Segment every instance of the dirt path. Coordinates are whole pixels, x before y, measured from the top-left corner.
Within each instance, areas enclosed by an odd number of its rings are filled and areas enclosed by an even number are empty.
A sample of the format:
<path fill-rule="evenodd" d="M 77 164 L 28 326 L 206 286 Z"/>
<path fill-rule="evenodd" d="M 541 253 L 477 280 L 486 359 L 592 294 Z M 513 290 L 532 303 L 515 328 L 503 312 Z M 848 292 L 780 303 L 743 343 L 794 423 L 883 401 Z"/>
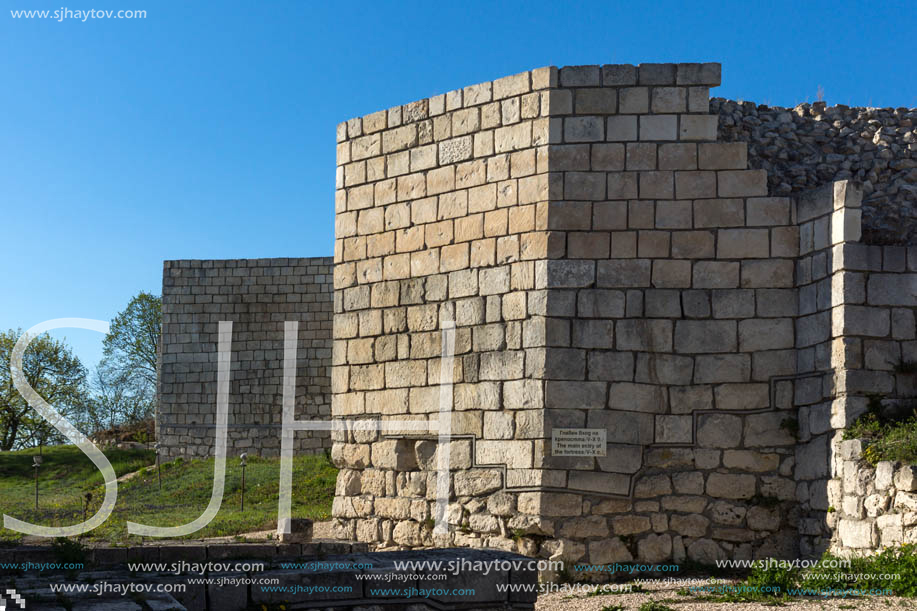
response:
<path fill-rule="evenodd" d="M 589 596 L 585 595 L 583 590 L 575 591 L 570 590 L 553 592 L 539 596 L 535 611 L 638 611 L 643 604 L 653 601 L 676 611 L 773 611 L 777 606 L 808 611 L 860 610 L 917 609 L 917 600 L 897 597 L 881 596 L 858 598 L 816 598 L 795 600 L 787 603 L 763 602 L 743 603 L 696 600 L 697 596 L 682 596 L 677 593 L 686 584 L 670 583 L 644 585 L 645 592 L 625 593 L 611 593 Z M 663 611 L 666 607 L 658 607 L 652 611 Z"/>

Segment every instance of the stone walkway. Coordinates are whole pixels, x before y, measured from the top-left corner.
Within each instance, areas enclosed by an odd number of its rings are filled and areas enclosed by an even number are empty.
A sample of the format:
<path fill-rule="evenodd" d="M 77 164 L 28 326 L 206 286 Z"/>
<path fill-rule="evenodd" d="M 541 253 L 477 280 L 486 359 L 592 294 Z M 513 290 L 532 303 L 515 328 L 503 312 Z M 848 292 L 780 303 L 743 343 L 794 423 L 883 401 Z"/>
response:
<path fill-rule="evenodd" d="M 6 585 L 26 601 L 27 609 L 45 611 L 243 611 L 247 609 L 293 610 L 321 608 L 342 611 L 453 609 L 534 609 L 535 592 L 507 593 L 506 584 L 536 587 L 536 571 L 513 567 L 504 563 L 529 560 L 523 556 L 492 550 L 451 549 L 392 552 L 367 552 L 364 544 L 349 544 L 333 541 L 319 541 L 296 546 L 257 543 L 197 546 L 152 546 L 140 548 L 97 548 L 90 551 L 86 570 L 63 572 L 26 571 L 1 577 Z M 447 562 L 468 566 L 477 563 L 501 563 L 486 573 L 474 570 L 435 570 L 397 567 L 395 562 Z M 49 549 L 16 550 L 14 562 L 61 562 L 48 557 Z M 323 552 L 350 545 L 351 553 L 331 554 Z M 207 571 L 199 566 L 208 563 Z"/>

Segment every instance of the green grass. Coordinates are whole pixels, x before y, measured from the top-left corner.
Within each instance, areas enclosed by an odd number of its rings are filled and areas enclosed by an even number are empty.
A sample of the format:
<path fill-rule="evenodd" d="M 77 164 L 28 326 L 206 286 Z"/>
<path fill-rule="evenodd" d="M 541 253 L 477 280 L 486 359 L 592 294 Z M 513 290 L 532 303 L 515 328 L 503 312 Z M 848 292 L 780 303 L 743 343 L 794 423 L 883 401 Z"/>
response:
<path fill-rule="evenodd" d="M 756 566 L 743 582 L 736 585 L 762 589 L 766 586 L 771 588 L 770 592 L 757 591 L 717 595 L 718 600 L 723 602 L 784 601 L 790 600 L 789 590 L 804 588 L 822 593 L 834 593 L 846 590 L 868 591 L 873 590 L 890 590 L 894 595 L 909 598 L 917 597 L 917 546 L 909 544 L 886 549 L 875 555 L 850 559 L 850 567 L 834 568 L 841 559 L 831 554 L 822 555 L 821 564 L 804 570 L 778 567 L 765 568 Z"/>
<path fill-rule="evenodd" d="M 126 521 L 159 526 L 175 526 L 193 521 L 202 513 L 209 503 L 213 481 L 214 459 L 175 461 L 163 464 L 161 492 L 158 487 L 153 451 L 109 449 L 105 451 L 118 476 L 142 469 L 140 474 L 119 484 L 117 502 L 113 513 L 103 525 L 85 535 L 85 539 L 120 543 L 137 542 L 140 538 L 127 534 Z M 22 520 L 49 526 L 62 526 L 81 522 L 84 494 L 91 491 L 90 515 L 98 509 L 104 496 L 102 476 L 89 459 L 73 446 L 60 446 L 45 449 L 39 473 L 39 511 L 34 510 L 33 450 L 0 454 L 0 509 L 5 513 Z M 279 479 L 279 459 L 249 457 L 246 472 L 245 512 L 240 511 L 241 487 L 241 469 L 237 458 L 227 459 L 224 498 L 219 512 L 209 525 L 186 538 L 225 536 L 276 528 Z M 293 461 L 292 516 L 320 520 L 329 519 L 337 471 L 325 456 L 297 456 Z M 18 541 L 22 534 L 0 528 L 0 540 L 10 543 Z"/>
<path fill-rule="evenodd" d="M 880 414 L 881 401 L 873 396 L 870 401 L 870 409 L 845 430 L 843 439 L 863 439 L 865 447 L 863 456 L 869 463 L 874 465 L 881 461 L 899 461 L 910 464 L 917 464 L 917 414 L 904 420 L 894 421 L 883 419 Z"/>

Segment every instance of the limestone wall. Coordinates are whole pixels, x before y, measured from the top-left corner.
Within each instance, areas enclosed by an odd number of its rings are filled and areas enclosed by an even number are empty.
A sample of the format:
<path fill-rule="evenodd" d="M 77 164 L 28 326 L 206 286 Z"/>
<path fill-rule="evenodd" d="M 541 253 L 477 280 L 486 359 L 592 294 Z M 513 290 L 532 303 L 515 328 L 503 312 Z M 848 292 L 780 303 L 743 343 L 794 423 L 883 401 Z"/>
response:
<path fill-rule="evenodd" d="M 441 319 L 457 321 L 453 433 L 468 438 L 452 442 L 455 473 L 449 517 L 454 530 L 442 544 L 499 546 L 591 563 L 690 558 L 701 561 L 763 553 L 789 556 L 796 552 L 796 479 L 808 477 L 807 467 L 796 471 L 794 426 L 797 325 L 796 263 L 802 239 L 793 200 L 767 196 L 766 172 L 748 169 L 744 143 L 716 143 L 717 116 L 707 114 L 709 87 L 719 84 L 718 64 L 547 67 L 355 119 L 339 126 L 333 399 L 335 418 L 429 418 L 438 408 Z M 431 530 L 435 441 L 354 431 L 340 436 L 332 453 L 343 470 L 334 509 L 340 534 L 386 545 L 415 546 L 434 542 Z M 607 456 L 594 459 L 551 456 L 553 427 L 604 429 L 608 437 Z"/>
<path fill-rule="evenodd" d="M 505 517 L 515 515 L 516 495 L 491 495 L 505 486 L 539 485 L 542 471 L 535 469 L 536 446 L 543 435 L 536 349 L 542 351 L 547 293 L 536 289 L 536 260 L 544 260 L 551 248 L 564 247 L 548 229 L 549 178 L 546 158 L 536 156 L 558 126 L 549 120 L 558 73 L 553 69 L 541 69 L 470 87 L 349 121 L 339 126 L 336 215 L 333 410 L 335 418 L 427 419 L 438 410 L 442 320 L 455 320 L 454 411 L 451 420 L 451 453 L 455 494 L 482 507 L 490 496 L 494 511 Z M 357 431 L 337 438 L 332 454 L 341 468 L 334 508 L 340 535 L 365 541 L 412 546 L 433 542 L 428 526 L 435 489 L 435 442 Z M 499 523 L 493 513 L 477 511 L 476 528 L 492 533 Z M 471 545 L 484 539 L 457 532 L 446 542 Z M 455 521 L 462 520 L 463 506 L 454 505 Z M 494 464 L 494 469 L 470 469 L 473 464 Z"/>
<path fill-rule="evenodd" d="M 164 268 L 157 437 L 167 456 L 206 456 L 212 453 L 216 408 L 217 326 L 219 321 L 233 321 L 231 381 L 229 403 L 228 451 L 233 455 L 243 451 L 263 455 L 278 455 L 280 442 L 284 321 L 300 321 L 299 334 L 295 411 L 297 419 L 328 419 L 330 415 L 330 382 L 332 295 L 332 260 L 328 258 L 301 258 L 297 259 L 203 260 L 165 261 Z M 320 452 L 331 445 L 328 431 L 300 431 L 295 434 L 294 447 L 301 452 Z"/>
<path fill-rule="evenodd" d="M 834 387 L 837 397 L 831 419 L 831 428 L 841 429 L 866 411 L 870 395 L 876 395 L 887 412 L 910 410 L 917 392 L 917 376 L 910 365 L 917 361 L 917 335 L 915 331 L 915 310 L 917 306 L 917 248 L 867 246 L 854 243 L 834 248 L 835 277 L 832 316 L 833 349 L 835 365 Z M 875 470 L 861 459 L 862 443 L 857 440 L 842 441 L 842 434 L 836 433 L 831 444 L 831 478 L 828 499 L 831 509 L 825 520 L 826 531 L 833 536 L 831 548 L 841 553 L 862 551 L 913 540 L 917 498 L 911 478 L 913 467 L 881 462 Z"/>

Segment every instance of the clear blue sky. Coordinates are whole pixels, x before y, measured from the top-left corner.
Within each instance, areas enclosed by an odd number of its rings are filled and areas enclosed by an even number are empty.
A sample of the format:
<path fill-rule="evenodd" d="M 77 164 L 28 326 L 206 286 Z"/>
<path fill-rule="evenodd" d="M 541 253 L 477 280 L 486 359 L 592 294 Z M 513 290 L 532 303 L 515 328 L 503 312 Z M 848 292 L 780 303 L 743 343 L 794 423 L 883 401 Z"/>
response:
<path fill-rule="evenodd" d="M 814 99 L 820 84 L 829 103 L 883 106 L 917 106 L 916 57 L 917 2 L 830 2 L 734 3 L 525 1 L 508 3 L 205 2 L 130 0 L 52 3 L 41 0 L 12 0 L 0 12 L 0 207 L 2 214 L 0 328 L 27 327 L 53 317 L 111 318 L 141 289 L 159 293 L 163 259 L 312 256 L 332 254 L 335 125 L 342 120 L 467 85 L 545 65 L 697 61 L 722 61 L 723 85 L 713 95 L 787 106 Z M 147 10 L 146 20 L 13 19 L 10 9 L 61 9 Z M 63 331 L 88 366 L 101 356 L 99 335 Z"/>

